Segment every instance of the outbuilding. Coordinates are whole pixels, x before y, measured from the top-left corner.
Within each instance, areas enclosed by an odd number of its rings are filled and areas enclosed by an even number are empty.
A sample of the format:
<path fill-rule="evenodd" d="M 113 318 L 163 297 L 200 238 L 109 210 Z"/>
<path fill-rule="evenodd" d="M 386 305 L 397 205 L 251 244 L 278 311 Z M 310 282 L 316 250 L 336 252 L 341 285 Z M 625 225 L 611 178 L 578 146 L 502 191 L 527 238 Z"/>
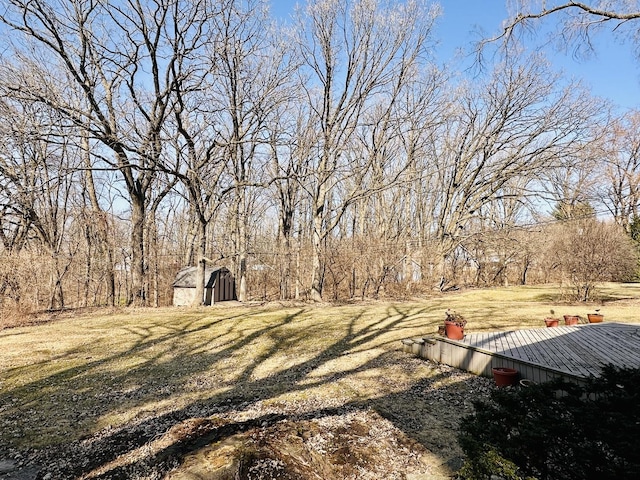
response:
<path fill-rule="evenodd" d="M 219 302 L 232 300 L 236 299 L 235 279 L 229 270 L 224 267 L 205 268 L 205 280 L 203 304 L 208 305 Z M 179 271 L 173 284 L 173 306 L 179 306 L 189 305 L 193 304 L 196 288 L 197 267 L 191 266 L 183 268 Z"/>

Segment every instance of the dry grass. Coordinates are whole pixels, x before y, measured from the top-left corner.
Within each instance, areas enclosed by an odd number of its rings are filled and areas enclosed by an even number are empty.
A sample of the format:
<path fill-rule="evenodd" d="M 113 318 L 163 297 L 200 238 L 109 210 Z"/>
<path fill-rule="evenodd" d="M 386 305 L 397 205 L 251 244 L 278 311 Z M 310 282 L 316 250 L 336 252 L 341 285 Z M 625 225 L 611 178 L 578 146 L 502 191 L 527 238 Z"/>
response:
<path fill-rule="evenodd" d="M 60 317 L 48 323 L 0 330 L 0 441 L 10 452 L 71 444 L 85 438 L 95 442 L 127 427 L 140 437 L 108 460 L 134 451 L 188 418 L 217 415 L 226 421 L 248 422 L 274 415 L 296 415 L 297 419 L 343 408 L 373 409 L 428 450 L 422 456 L 442 465 L 431 472 L 446 473 L 453 457 L 461 455 L 455 443 L 455 426 L 436 414 L 459 393 L 461 400 L 455 408 L 467 412 L 470 406 L 469 386 L 461 382 L 465 377 L 444 374 L 429 364 L 399 353 L 400 339 L 436 332 L 448 307 L 459 312 L 469 320 L 468 331 L 542 327 L 547 311 L 584 315 L 598 307 L 608 320 L 640 323 L 640 285 L 607 285 L 603 290 L 603 305 L 566 305 L 555 300 L 555 290 L 547 287 L 520 287 L 459 292 L 414 302 L 373 302 L 348 305 L 298 306 L 294 305 L 224 306 L 196 309 L 143 309 Z M 425 392 L 449 392 L 444 405 L 424 398 Z M 125 441 L 113 435 L 112 443 Z"/>

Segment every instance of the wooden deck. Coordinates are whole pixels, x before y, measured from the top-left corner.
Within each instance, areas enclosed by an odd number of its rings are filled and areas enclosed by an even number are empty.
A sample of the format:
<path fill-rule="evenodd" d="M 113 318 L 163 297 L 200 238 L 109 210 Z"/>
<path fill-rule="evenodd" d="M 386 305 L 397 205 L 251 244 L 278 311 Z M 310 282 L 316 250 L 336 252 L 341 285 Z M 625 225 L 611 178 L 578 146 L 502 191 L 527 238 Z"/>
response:
<path fill-rule="evenodd" d="M 467 334 L 463 340 L 456 341 L 437 336 L 403 340 L 403 349 L 435 362 L 443 363 L 481 375 L 491 377 L 491 368 L 500 366 L 518 369 L 521 378 L 541 382 L 560 376 L 579 382 L 591 376 L 599 376 L 603 365 L 612 364 L 619 367 L 640 368 L 640 324 L 605 323 L 484 333 Z"/>

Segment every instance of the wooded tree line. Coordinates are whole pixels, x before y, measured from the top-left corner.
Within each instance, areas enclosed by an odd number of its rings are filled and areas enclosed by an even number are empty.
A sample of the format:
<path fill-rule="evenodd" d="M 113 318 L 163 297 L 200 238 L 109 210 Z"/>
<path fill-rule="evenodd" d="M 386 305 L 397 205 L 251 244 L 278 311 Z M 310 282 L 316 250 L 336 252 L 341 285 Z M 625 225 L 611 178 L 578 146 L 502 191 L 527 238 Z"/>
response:
<path fill-rule="evenodd" d="M 100 305 L 161 305 L 170 303 L 172 278 L 183 265 L 198 265 L 201 299 L 205 265 L 227 265 L 236 276 L 239 299 L 331 299 L 410 295 L 434 288 L 575 280 L 578 269 L 570 247 L 580 242 L 594 246 L 590 254 L 620 261 L 599 264 L 598 280 L 629 278 L 633 274 L 640 224 L 640 112 L 617 115 L 578 84 L 567 81 L 539 55 L 500 54 L 486 70 L 472 76 L 435 62 L 437 5 L 417 0 L 403 2 L 312 0 L 288 23 L 277 24 L 261 0 L 74 0 L 70 1 L 2 0 L 0 17 L 3 37 L 0 66 L 0 303 L 28 308 Z M 581 242 L 585 233 L 609 241 Z"/>

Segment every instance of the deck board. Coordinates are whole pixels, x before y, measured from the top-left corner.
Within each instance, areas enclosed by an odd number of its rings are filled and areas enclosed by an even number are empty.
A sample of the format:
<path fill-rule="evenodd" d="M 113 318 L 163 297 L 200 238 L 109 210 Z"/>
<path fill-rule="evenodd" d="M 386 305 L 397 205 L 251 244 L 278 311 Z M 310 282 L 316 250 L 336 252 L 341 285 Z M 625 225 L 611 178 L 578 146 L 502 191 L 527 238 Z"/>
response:
<path fill-rule="evenodd" d="M 640 368 L 640 325 L 605 322 L 606 323 L 517 330 L 513 331 L 468 333 L 463 340 L 457 341 L 434 337 L 418 349 L 421 356 L 486 375 L 490 370 L 489 365 L 516 365 L 527 374 L 522 377 L 540 381 L 557 376 L 567 376 L 579 379 L 599 375 L 603 366 L 610 364 L 620 367 L 633 368 Z"/>

